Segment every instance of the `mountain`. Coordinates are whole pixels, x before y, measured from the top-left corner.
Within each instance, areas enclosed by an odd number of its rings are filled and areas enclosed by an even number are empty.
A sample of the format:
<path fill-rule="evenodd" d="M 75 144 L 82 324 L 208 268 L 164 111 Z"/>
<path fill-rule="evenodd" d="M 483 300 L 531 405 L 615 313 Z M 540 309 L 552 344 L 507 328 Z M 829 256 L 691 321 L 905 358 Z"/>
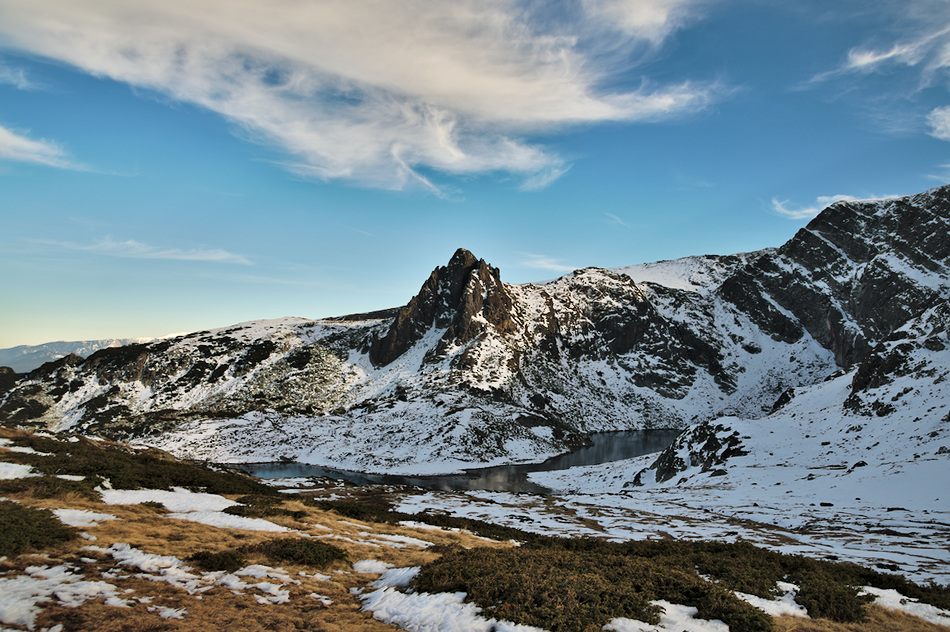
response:
<path fill-rule="evenodd" d="M 873 203 L 840 203 L 828 208 L 773 256 L 758 261 L 752 270 L 744 270 L 724 283 L 725 294 L 757 315 L 759 324 L 779 337 L 800 335 L 797 326 L 834 353 L 838 365 L 845 369 L 809 387 L 799 386 L 785 392 L 770 415 L 754 423 L 734 418 L 704 421 L 683 434 L 647 468 L 635 474 L 635 485 L 661 484 L 726 472 L 727 466 L 790 467 L 810 462 L 812 480 L 824 470 L 853 472 L 857 468 L 881 469 L 877 474 L 892 476 L 912 466 L 947 475 L 950 456 L 950 340 L 950 233 L 948 187 L 943 187 L 915 196 Z M 870 471 L 859 471 L 867 479 Z"/>
<path fill-rule="evenodd" d="M 832 204 L 781 248 L 729 256 L 706 256 L 610 270 L 587 267 L 545 284 L 504 284 L 500 271 L 462 248 L 429 276 L 415 297 L 398 309 L 317 321 L 293 318 L 255 322 L 163 340 L 100 350 L 86 358 L 71 355 L 36 369 L 15 383 L 0 404 L 3 423 L 140 440 L 188 457 L 224 462 L 292 460 L 367 471 L 443 472 L 474 465 L 535 460 L 582 445 L 590 432 L 655 427 L 692 428 L 660 477 L 667 480 L 693 466 L 687 447 L 715 436 L 730 445 L 722 418 L 760 419 L 773 413 L 801 392 L 821 387 L 829 377 L 850 375 L 852 390 L 832 409 L 884 419 L 918 396 L 913 386 L 899 404 L 881 399 L 875 389 L 928 352 L 940 357 L 946 323 L 945 305 L 950 291 L 950 187 L 941 187 L 912 197 Z M 708 473 L 743 450 L 738 440 L 709 460 Z"/>
<path fill-rule="evenodd" d="M 114 339 L 77 341 L 60 341 L 47 343 L 39 345 L 22 345 L 10 348 L 0 349 L 0 367 L 6 366 L 18 373 L 25 373 L 33 370 L 48 362 L 57 360 L 71 354 L 75 354 L 84 357 L 104 348 L 149 341 L 147 338 L 129 339 Z"/>

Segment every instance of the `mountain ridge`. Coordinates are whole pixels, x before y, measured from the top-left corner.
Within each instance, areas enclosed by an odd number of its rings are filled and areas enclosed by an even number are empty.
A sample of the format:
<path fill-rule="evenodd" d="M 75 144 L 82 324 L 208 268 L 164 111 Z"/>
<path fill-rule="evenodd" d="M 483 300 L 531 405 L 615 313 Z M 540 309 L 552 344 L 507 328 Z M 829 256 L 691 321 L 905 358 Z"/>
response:
<path fill-rule="evenodd" d="M 183 456 L 221 461 L 291 459 L 350 469 L 412 473 L 447 471 L 477 465 L 537 460 L 582 444 L 589 432 L 656 427 L 684 428 L 734 415 L 754 420 L 769 415 L 785 392 L 818 384 L 842 370 L 876 375 L 865 362 L 888 337 L 950 294 L 950 187 L 940 187 L 918 195 L 870 202 L 839 202 L 829 207 L 781 247 L 738 255 L 697 257 L 615 269 L 586 268 L 542 284 L 506 285 L 497 269 L 460 248 L 446 266 L 436 267 L 413 298 L 402 308 L 320 321 L 285 319 L 252 322 L 145 344 L 106 350 L 46 366 L 19 380 L 0 402 L 0 420 L 37 428 L 79 431 L 148 442 Z"/>

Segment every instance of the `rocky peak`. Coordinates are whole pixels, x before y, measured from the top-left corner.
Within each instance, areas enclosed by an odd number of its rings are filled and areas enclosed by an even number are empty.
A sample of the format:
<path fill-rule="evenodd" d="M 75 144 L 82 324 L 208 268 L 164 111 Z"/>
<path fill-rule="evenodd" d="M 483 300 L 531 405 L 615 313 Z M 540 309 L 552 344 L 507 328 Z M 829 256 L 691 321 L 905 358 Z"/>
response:
<path fill-rule="evenodd" d="M 399 310 L 385 335 L 374 340 L 370 349 L 370 358 L 374 365 L 381 366 L 391 363 L 425 335 L 431 328 L 446 329 L 440 344 L 442 349 L 451 344 L 466 344 L 492 325 L 503 333 L 510 330 L 512 301 L 501 280 L 498 269 L 475 257 L 470 251 L 460 248 L 454 254 L 447 265 L 436 268 L 410 302 Z"/>

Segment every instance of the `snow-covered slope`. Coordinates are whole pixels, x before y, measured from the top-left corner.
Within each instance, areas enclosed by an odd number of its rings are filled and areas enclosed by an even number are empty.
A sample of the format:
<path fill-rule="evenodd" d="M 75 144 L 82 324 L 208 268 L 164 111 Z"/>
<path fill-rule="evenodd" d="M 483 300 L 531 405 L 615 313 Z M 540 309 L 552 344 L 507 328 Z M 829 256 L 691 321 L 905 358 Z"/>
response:
<path fill-rule="evenodd" d="M 415 298 L 398 310 L 319 321 L 292 319 L 256 322 L 149 343 L 102 350 L 85 359 L 71 356 L 37 370 L 18 382 L 0 401 L 0 421 L 39 427 L 75 430 L 149 442 L 184 456 L 222 461 L 297 460 L 352 469 L 398 472 L 434 472 L 481 464 L 536 460 L 581 444 L 594 431 L 658 427 L 717 427 L 722 417 L 756 419 L 768 415 L 792 393 L 828 388 L 824 380 L 843 370 L 873 391 L 877 374 L 893 363 L 883 349 L 900 335 L 915 341 L 916 327 L 940 327 L 946 316 L 929 309 L 950 297 L 950 188 L 940 188 L 912 197 L 875 202 L 834 204 L 781 248 L 724 257 L 706 256 L 612 270 L 588 268 L 541 285 L 504 284 L 498 270 L 463 249 L 431 274 Z M 842 398 L 850 403 L 838 416 L 870 413 L 888 419 L 901 407 L 860 393 Z M 913 389 L 900 402 L 918 401 Z"/>

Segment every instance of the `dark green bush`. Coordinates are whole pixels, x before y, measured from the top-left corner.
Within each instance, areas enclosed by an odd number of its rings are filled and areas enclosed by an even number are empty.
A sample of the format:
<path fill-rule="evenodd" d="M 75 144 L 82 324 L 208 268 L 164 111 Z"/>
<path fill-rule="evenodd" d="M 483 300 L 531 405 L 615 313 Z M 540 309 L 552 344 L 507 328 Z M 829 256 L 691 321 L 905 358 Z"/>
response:
<path fill-rule="evenodd" d="M 802 578 L 796 598 L 796 602 L 805 607 L 810 617 L 817 618 L 825 618 L 840 622 L 859 622 L 866 619 L 867 614 L 863 606 L 874 599 L 870 596 L 858 596 L 859 589 L 836 581 L 824 573 L 816 572 Z"/>
<path fill-rule="evenodd" d="M 244 557 L 240 552 L 233 550 L 228 550 L 213 552 L 204 550 L 195 553 L 187 558 L 187 561 L 192 563 L 202 570 L 211 572 L 222 571 L 233 572 L 245 566 L 246 562 Z"/>
<path fill-rule="evenodd" d="M 261 553 L 272 560 L 279 562 L 286 562 L 319 567 L 325 566 L 335 561 L 348 559 L 345 551 L 322 541 L 308 538 L 289 537 L 267 541 L 254 546 L 250 550 Z"/>
<path fill-rule="evenodd" d="M 550 539 L 515 528 L 498 525 L 475 519 L 463 518 L 437 513 L 426 512 L 409 514 L 392 511 L 388 506 L 349 500 L 308 500 L 307 504 L 325 510 L 332 511 L 343 517 L 365 521 L 393 524 L 403 521 L 414 521 L 450 529 L 463 529 L 482 537 L 503 541 L 513 540 L 521 543 L 539 541 Z"/>
<path fill-rule="evenodd" d="M 401 520 L 411 519 L 410 515 L 391 511 L 388 507 L 351 500 L 326 500 L 306 499 L 305 503 L 323 510 L 330 511 L 347 518 L 365 521 L 393 524 Z"/>
<path fill-rule="evenodd" d="M 734 632 L 759 632 L 772 630 L 770 618 L 734 596 L 728 591 L 689 572 L 664 566 L 654 561 L 595 550 L 580 551 L 515 548 L 511 549 L 477 549 L 448 551 L 442 558 L 424 566 L 415 581 L 417 590 L 429 592 L 467 592 L 467 598 L 480 606 L 493 616 L 558 632 L 600 630 L 611 618 L 622 617 L 658 624 L 659 609 L 648 602 L 658 599 L 696 607 L 700 618 L 724 620 Z"/>
<path fill-rule="evenodd" d="M 226 513 L 239 516 L 251 518 L 265 518 L 277 516 L 287 516 L 299 520 L 306 516 L 306 512 L 302 511 L 284 509 L 280 507 L 259 505 L 255 506 L 239 505 L 234 505 L 222 510 Z"/>
<path fill-rule="evenodd" d="M 67 542 L 77 537 L 77 531 L 65 525 L 49 510 L 31 507 L 8 501 L 0 501 L 0 555 L 9 556 L 38 551 Z"/>

